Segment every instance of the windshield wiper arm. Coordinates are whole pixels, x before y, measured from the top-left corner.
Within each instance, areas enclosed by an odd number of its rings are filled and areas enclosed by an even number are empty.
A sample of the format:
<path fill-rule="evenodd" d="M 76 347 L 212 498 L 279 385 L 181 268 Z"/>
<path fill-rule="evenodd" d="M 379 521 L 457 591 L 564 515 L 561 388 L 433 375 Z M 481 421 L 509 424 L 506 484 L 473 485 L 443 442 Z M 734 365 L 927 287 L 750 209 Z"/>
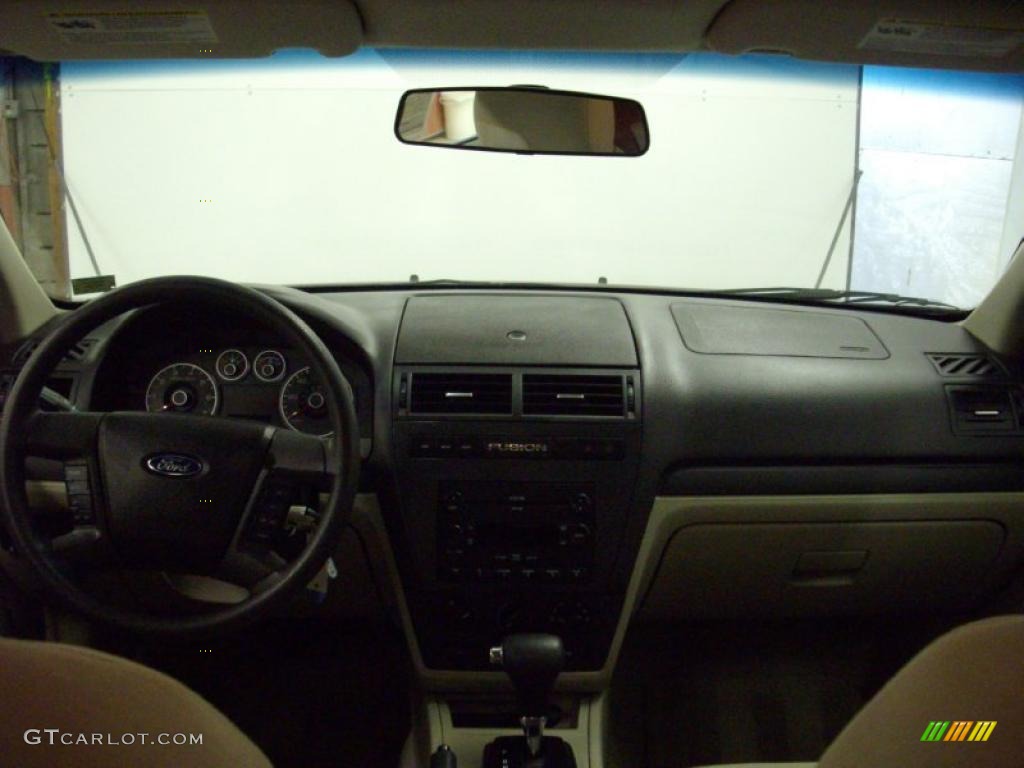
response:
<path fill-rule="evenodd" d="M 727 290 L 720 292 L 727 295 L 746 296 L 754 298 L 778 298 L 784 300 L 843 304 L 900 306 L 942 311 L 963 312 L 962 308 L 944 302 L 918 297 L 906 297 L 898 294 L 868 291 L 815 288 L 778 287 L 774 288 L 762 288 Z"/>

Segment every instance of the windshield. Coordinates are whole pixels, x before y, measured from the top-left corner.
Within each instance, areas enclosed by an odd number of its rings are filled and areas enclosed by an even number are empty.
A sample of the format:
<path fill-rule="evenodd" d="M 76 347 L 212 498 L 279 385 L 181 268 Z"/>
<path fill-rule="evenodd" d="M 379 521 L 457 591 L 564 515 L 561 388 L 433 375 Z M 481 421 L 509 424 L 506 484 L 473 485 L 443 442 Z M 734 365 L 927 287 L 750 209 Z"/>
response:
<path fill-rule="evenodd" d="M 59 100 L 59 151 L 69 198 L 65 217 L 67 274 L 79 296 L 98 289 L 87 277 L 111 275 L 118 285 L 163 274 L 203 274 L 252 283 L 315 284 L 387 283 L 438 279 L 636 286 L 696 290 L 745 289 L 781 286 L 884 292 L 972 307 L 990 290 L 1024 235 L 1024 77 L 811 63 L 766 56 L 480 53 L 365 49 L 347 59 L 329 60 L 309 52 L 282 52 L 266 60 L 63 64 L 52 97 Z M 651 148 L 641 157 L 561 157 L 450 151 L 402 144 L 394 133 L 396 107 L 407 89 L 528 84 L 636 99 L 646 109 Z M 70 287 L 57 279 L 46 287 L 59 295 Z"/>

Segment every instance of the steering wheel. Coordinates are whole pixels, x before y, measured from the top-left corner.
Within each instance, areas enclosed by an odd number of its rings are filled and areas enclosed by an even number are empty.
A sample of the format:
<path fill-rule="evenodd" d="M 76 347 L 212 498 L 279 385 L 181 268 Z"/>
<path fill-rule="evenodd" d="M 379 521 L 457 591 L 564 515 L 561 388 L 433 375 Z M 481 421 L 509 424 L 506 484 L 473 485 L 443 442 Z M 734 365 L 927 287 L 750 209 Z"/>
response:
<path fill-rule="evenodd" d="M 163 277 L 130 284 L 95 299 L 72 312 L 32 353 L 10 392 L 0 422 L 0 510 L 13 539 L 50 598 L 74 612 L 133 631 L 185 635 L 237 628 L 267 614 L 315 576 L 337 543 L 357 491 L 359 472 L 359 432 L 352 391 L 326 346 L 301 318 L 277 301 L 253 289 L 206 277 Z M 312 370 L 325 385 L 334 437 L 328 440 L 283 428 L 239 420 L 203 416 L 130 412 L 42 412 L 37 405 L 47 378 L 68 348 L 97 326 L 130 310 L 159 305 L 194 305 L 198 302 L 253 320 L 306 354 Z M 80 586 L 81 568 L 116 568 L 206 575 L 244 587 L 249 595 L 239 602 L 184 615 L 129 606 L 96 595 Z M 57 535 L 43 531 L 27 505 L 25 466 L 28 455 L 63 461 L 74 527 Z M 330 494 L 302 551 L 289 563 L 271 551 L 269 541 L 282 530 L 294 490 Z"/>

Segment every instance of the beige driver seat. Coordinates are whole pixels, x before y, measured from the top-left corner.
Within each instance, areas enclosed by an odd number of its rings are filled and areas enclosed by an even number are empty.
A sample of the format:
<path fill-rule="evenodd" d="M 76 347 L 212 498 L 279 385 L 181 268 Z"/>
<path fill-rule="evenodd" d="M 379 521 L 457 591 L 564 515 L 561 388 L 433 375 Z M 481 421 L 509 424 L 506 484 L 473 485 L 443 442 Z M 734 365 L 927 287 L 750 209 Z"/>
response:
<path fill-rule="evenodd" d="M 0 639 L 0 755 L 4 764 L 24 767 L 72 765 L 84 767 L 144 765 L 153 768 L 176 766 L 262 768 L 271 764 L 258 748 L 226 718 L 195 693 L 165 675 L 135 663 L 89 649 L 53 643 Z M 964 625 L 936 641 L 915 657 L 857 714 L 823 755 L 817 768 L 1021 768 L 1024 764 L 1024 616 L 1005 616 Z M 921 741 L 927 727 L 933 721 L 969 722 L 988 721 L 997 723 L 986 741 Z M 156 740 L 163 734 L 202 734 L 202 745 L 143 745 L 137 736 L 144 733 Z M 93 744 L 94 735 L 123 743 L 119 745 Z M 124 734 L 135 734 L 134 743 L 126 746 Z M 49 729 L 56 729 L 51 746 Z"/>
<path fill-rule="evenodd" d="M 964 625 L 933 642 L 902 668 L 852 720 L 826 750 L 819 763 L 752 764 L 715 767 L 720 768 L 913 768 L 1024 768 L 1024 616 L 1001 616 Z M 940 741 L 921 741 L 930 723 L 951 722 Z M 986 741 L 969 740 L 979 722 L 993 722 Z"/>
<path fill-rule="evenodd" d="M 122 658 L 72 645 L 0 638 L 0 765 L 22 768 L 141 766 L 149 768 L 225 768 L 270 768 L 271 762 L 232 722 L 196 693 L 166 675 Z M 174 744 L 177 734 L 201 734 L 202 744 Z M 149 743 L 142 744 L 142 733 Z"/>

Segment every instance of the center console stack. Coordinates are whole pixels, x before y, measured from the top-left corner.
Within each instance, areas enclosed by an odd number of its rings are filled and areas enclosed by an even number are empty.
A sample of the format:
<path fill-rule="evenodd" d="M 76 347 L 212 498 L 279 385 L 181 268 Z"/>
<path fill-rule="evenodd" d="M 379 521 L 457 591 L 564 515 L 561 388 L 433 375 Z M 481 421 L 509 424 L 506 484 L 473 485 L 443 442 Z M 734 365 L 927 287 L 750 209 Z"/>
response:
<path fill-rule="evenodd" d="M 397 503 L 387 519 L 419 649 L 426 668 L 438 670 L 489 670 L 488 651 L 514 633 L 547 633 L 562 638 L 566 671 L 600 670 L 608 654 L 635 554 L 624 533 L 633 503 L 639 461 L 642 406 L 642 379 L 630 325 L 622 305 L 612 297 L 433 294 L 409 299 L 398 340 L 392 393 Z"/>

